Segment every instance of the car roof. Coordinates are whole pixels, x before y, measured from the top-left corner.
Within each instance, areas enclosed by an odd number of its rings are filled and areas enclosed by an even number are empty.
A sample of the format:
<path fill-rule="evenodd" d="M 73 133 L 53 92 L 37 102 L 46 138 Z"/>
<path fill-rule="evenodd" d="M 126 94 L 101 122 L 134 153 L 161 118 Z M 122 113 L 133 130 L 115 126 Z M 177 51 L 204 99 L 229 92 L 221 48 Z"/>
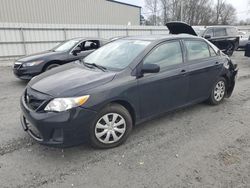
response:
<path fill-rule="evenodd" d="M 154 41 L 166 40 L 175 39 L 192 38 L 201 38 L 199 37 L 188 34 L 166 34 L 164 35 L 149 35 L 133 36 L 125 37 L 120 40 L 124 39 L 133 40 L 137 40 Z"/>
<path fill-rule="evenodd" d="M 95 40 L 106 41 L 106 39 L 95 37 L 74 37 L 76 38 L 67 39 L 70 40 L 80 40 L 78 41 L 83 40 Z"/>
<path fill-rule="evenodd" d="M 210 26 L 204 26 L 204 28 L 236 28 L 238 27 L 227 25 L 214 25 Z"/>

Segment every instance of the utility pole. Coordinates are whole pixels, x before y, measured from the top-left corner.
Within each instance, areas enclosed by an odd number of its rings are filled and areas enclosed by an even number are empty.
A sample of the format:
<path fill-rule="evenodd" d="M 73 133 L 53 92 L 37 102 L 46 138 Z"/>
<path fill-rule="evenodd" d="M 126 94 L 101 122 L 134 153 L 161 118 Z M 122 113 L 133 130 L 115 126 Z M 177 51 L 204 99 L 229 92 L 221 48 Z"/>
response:
<path fill-rule="evenodd" d="M 157 23 L 156 17 L 157 7 L 157 0 L 154 0 L 154 5 L 153 5 L 154 7 L 153 20 L 154 23 L 153 23 L 155 27 Z"/>
<path fill-rule="evenodd" d="M 183 0 L 181 0 L 181 13 L 180 11 L 181 17 L 181 21 L 183 21 Z"/>

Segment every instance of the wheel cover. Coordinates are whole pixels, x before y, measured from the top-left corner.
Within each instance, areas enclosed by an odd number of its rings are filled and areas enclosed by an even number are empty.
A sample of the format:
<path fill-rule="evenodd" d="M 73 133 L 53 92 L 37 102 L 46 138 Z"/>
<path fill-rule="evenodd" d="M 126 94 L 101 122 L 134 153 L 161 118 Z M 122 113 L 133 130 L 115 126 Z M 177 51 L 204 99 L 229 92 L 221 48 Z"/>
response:
<path fill-rule="evenodd" d="M 224 81 L 219 81 L 216 85 L 214 89 L 214 99 L 218 102 L 222 100 L 225 94 L 225 85 Z"/>
<path fill-rule="evenodd" d="M 123 136 L 126 130 L 126 122 L 124 118 L 120 115 L 116 113 L 109 113 L 104 115 L 97 121 L 97 122 L 95 126 L 95 135 L 98 140 L 99 141 L 105 144 L 111 144 L 116 142 L 120 140 Z"/>

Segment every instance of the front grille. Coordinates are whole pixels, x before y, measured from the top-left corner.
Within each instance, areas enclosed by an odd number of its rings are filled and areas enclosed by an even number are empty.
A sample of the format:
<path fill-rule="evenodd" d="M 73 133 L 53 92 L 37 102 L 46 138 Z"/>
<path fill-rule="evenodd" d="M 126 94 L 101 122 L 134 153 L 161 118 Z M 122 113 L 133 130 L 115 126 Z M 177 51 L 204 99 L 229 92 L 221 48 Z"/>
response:
<path fill-rule="evenodd" d="M 33 88 L 28 87 L 25 92 L 24 97 L 25 102 L 29 108 L 33 110 L 38 111 L 42 110 L 44 105 L 48 103 L 47 102 L 52 98 L 48 95 L 44 94 L 32 89 Z"/>

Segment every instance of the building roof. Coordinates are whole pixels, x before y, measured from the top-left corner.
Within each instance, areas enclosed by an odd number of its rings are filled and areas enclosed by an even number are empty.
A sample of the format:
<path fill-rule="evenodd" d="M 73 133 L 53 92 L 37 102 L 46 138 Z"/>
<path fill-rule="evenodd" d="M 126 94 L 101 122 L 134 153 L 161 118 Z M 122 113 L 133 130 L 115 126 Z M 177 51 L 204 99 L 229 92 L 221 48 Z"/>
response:
<path fill-rule="evenodd" d="M 140 8 L 141 10 L 142 7 L 135 5 L 134 5 L 127 3 L 122 2 L 114 0 L 107 0 L 105 1 L 110 1 L 111 2 L 120 4 L 128 6 L 131 6 L 136 8 Z"/>

